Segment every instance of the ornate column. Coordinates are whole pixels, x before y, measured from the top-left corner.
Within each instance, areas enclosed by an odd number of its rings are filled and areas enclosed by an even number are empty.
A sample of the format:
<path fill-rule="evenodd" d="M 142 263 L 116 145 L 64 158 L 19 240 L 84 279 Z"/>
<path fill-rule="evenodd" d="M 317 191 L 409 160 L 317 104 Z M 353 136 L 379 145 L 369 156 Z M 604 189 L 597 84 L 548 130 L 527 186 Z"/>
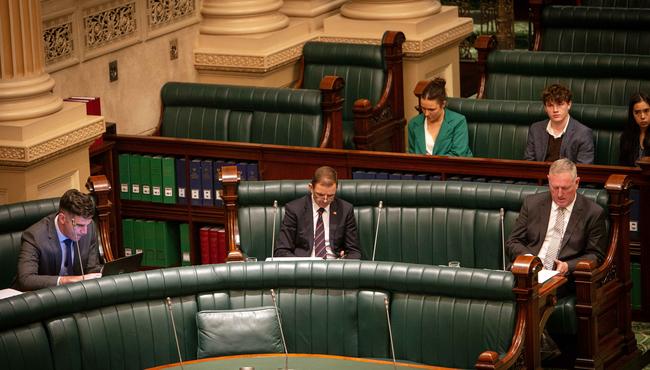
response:
<path fill-rule="evenodd" d="M 194 64 L 199 74 L 199 81 L 204 82 L 240 84 L 253 84 L 263 86 L 288 86 L 295 78 L 295 65 L 301 54 L 302 46 L 310 37 L 309 23 L 302 21 L 290 20 L 288 16 L 279 11 L 285 3 L 281 0 L 203 0 L 201 10 L 202 18 L 198 46 L 194 51 Z"/>
<path fill-rule="evenodd" d="M 0 55 L 0 122 L 40 117 L 59 111 L 62 107 L 63 101 L 52 93 L 55 83 L 53 79 L 44 71 L 40 0 L 0 0 L 0 39 L 2 39 L 2 51 Z"/>
<path fill-rule="evenodd" d="M 312 31 L 322 30 L 324 19 L 339 13 L 341 5 L 343 5 L 348 0 L 284 0 L 284 4 L 280 11 L 284 14 L 288 16 L 293 20 L 300 20 L 307 21 L 310 25 L 310 30 Z"/>
<path fill-rule="evenodd" d="M 80 188 L 89 175 L 88 145 L 106 130 L 102 116 L 88 116 L 83 103 L 65 103 L 52 92 L 55 82 L 44 70 L 44 57 L 40 0 L 0 0 L 0 172 L 0 204 L 49 197 L 59 196 L 68 188 Z"/>
<path fill-rule="evenodd" d="M 340 14 L 325 19 L 323 36 L 319 39 L 326 41 L 338 41 L 362 43 L 379 43 L 385 30 L 398 30 L 404 32 L 407 41 L 403 44 L 404 58 L 404 103 L 406 119 L 418 113 L 412 108 L 417 104 L 417 100 L 413 94 L 413 90 L 419 80 L 428 79 L 439 76 L 447 79 L 447 93 L 451 96 L 460 96 L 459 45 L 473 30 L 471 18 L 459 17 L 457 6 L 442 6 L 439 0 L 349 0 L 341 9 Z"/>

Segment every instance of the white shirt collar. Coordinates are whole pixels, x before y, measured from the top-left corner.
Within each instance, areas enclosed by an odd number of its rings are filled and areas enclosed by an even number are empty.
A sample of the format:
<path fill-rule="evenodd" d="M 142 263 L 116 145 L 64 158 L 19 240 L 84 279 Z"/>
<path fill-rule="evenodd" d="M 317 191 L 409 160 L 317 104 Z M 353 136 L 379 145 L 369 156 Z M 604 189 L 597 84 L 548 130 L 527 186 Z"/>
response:
<path fill-rule="evenodd" d="M 549 118 L 546 129 L 547 133 L 548 133 L 556 139 L 564 135 L 568 127 L 569 121 L 571 117 L 568 114 L 567 118 L 563 131 L 558 135 L 556 135 L 552 129 L 551 122 L 551 121 Z"/>

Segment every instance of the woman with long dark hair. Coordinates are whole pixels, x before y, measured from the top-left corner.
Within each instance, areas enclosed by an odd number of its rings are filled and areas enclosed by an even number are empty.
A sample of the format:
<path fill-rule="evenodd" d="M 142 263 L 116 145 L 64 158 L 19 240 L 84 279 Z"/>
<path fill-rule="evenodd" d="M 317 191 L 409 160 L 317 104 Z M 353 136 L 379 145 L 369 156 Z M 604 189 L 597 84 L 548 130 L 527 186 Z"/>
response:
<path fill-rule="evenodd" d="M 628 119 L 620 139 L 620 151 L 619 164 L 627 166 L 635 166 L 636 161 L 642 156 L 650 156 L 650 135 L 646 135 L 650 124 L 650 98 L 645 92 L 637 92 L 631 96 L 629 104 Z"/>

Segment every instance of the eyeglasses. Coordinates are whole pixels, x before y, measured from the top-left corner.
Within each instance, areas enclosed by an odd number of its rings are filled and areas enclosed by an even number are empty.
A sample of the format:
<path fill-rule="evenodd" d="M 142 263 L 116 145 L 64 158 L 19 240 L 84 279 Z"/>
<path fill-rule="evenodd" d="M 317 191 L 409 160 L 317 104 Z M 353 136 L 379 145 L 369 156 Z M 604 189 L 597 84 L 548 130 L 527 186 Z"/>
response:
<path fill-rule="evenodd" d="M 635 116 L 639 116 L 643 114 L 646 115 L 650 115 L 650 108 L 647 108 L 639 110 L 634 110 L 633 113 Z"/>

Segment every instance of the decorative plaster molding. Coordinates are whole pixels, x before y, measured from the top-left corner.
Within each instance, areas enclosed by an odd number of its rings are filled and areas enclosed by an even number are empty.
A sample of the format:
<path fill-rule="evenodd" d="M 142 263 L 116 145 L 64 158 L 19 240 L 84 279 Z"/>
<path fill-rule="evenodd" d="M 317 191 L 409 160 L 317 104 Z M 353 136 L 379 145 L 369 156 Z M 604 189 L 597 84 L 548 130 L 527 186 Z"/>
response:
<path fill-rule="evenodd" d="M 73 22 L 73 14 L 71 13 L 66 15 L 43 23 L 43 34 L 45 61 L 47 66 L 64 61 L 64 60 L 73 58 L 76 53 L 76 46 L 74 41 Z"/>
<path fill-rule="evenodd" d="M 473 32 L 472 22 L 469 21 L 449 29 L 444 32 L 435 35 L 422 41 L 410 40 L 407 39 L 403 46 L 403 51 L 406 57 L 419 57 L 434 50 L 451 44 L 458 43 Z"/>
<path fill-rule="evenodd" d="M 36 161 L 52 156 L 58 153 L 88 142 L 96 138 L 105 132 L 105 122 L 102 116 L 86 125 L 75 130 L 31 146 L 22 147 L 0 146 L 0 164 L 29 165 Z"/>
<path fill-rule="evenodd" d="M 301 58 L 304 42 L 265 56 L 239 55 L 204 52 L 195 52 L 194 57 L 196 70 L 212 70 L 242 72 L 255 72 L 264 73 L 278 68 Z"/>
<path fill-rule="evenodd" d="M 109 4 L 98 7 L 84 9 L 84 14 L 83 18 L 85 46 L 88 49 L 95 49 L 120 40 L 134 36 L 138 30 L 137 24 L 136 3 L 134 0 L 121 4 L 115 5 Z"/>
<path fill-rule="evenodd" d="M 178 1 L 164 0 L 147 0 L 147 15 L 149 28 L 152 29 L 160 28 L 183 19 L 191 17 L 197 14 L 196 0 L 182 0 Z"/>

